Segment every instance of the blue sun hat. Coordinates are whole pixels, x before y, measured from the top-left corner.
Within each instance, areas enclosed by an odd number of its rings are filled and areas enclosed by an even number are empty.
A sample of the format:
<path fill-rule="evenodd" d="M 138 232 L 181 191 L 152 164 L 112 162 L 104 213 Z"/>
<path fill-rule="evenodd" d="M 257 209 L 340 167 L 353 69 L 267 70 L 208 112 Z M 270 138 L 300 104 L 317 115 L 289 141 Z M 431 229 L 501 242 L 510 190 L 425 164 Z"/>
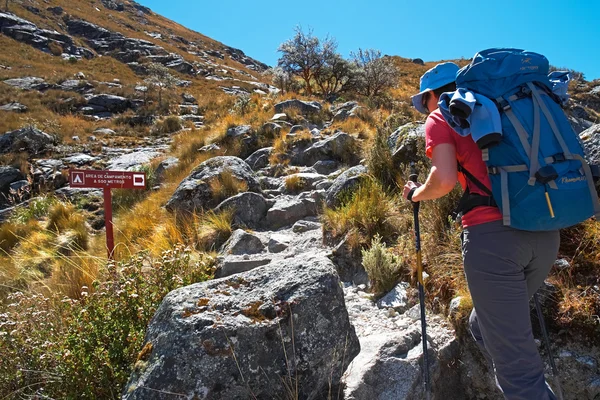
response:
<path fill-rule="evenodd" d="M 417 94 L 411 97 L 414 107 L 421 113 L 427 114 L 429 111 L 422 106 L 422 97 L 425 92 L 432 91 L 455 81 L 456 75 L 460 68 L 455 63 L 449 62 L 437 64 L 434 68 L 427 71 L 420 79 L 420 92 Z"/>

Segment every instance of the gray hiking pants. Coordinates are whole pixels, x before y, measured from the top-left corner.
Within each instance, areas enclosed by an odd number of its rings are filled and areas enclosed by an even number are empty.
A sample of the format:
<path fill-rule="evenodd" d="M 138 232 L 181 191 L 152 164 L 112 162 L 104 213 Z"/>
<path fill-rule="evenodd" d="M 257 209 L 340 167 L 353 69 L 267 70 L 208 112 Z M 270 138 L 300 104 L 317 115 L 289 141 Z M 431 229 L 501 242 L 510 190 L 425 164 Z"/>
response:
<path fill-rule="evenodd" d="M 502 225 L 502 221 L 497 221 L 466 228 L 462 233 L 462 247 L 465 272 L 474 306 L 470 319 L 471 332 L 479 347 L 490 364 L 494 366 L 497 384 L 507 400 L 555 400 L 556 398 L 545 382 L 544 373 L 544 366 L 534 341 L 530 316 L 529 300 L 542 284 L 557 257 L 560 238 L 558 231 L 544 232 L 531 232 L 521 231 Z"/>

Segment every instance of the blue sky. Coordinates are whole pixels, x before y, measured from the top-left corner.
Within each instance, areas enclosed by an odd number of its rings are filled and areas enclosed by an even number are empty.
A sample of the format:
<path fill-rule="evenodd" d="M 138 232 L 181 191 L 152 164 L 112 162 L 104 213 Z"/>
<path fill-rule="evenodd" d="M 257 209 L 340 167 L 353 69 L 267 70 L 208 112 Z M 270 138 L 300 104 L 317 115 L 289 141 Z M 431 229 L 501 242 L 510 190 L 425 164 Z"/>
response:
<path fill-rule="evenodd" d="M 574 69 L 583 72 L 587 80 L 600 79 L 600 0 L 478 0 L 445 1 L 395 0 L 357 0 L 335 1 L 329 0 L 273 1 L 137 0 L 142 4 L 172 20 L 232 47 L 241 49 L 248 55 L 272 66 L 277 63 L 279 44 L 293 36 L 295 27 L 311 28 L 317 37 L 332 36 L 338 41 L 338 52 L 345 56 L 359 48 L 376 48 L 386 54 L 432 61 L 464 57 L 469 59 L 479 50 L 491 47 L 518 47 L 544 54 L 552 65 Z"/>

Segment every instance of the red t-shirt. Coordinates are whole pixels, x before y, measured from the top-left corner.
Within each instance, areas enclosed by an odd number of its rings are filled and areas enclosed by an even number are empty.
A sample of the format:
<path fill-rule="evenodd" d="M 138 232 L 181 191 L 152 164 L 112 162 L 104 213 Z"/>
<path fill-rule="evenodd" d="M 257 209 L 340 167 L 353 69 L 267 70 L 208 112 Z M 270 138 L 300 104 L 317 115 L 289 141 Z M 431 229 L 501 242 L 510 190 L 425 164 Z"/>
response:
<path fill-rule="evenodd" d="M 462 166 L 487 187 L 491 189 L 491 184 L 488 175 L 486 166 L 482 158 L 482 152 L 470 136 L 464 137 L 457 134 L 446 122 L 438 108 L 428 115 L 425 125 L 426 155 L 431 158 L 433 149 L 436 145 L 447 143 L 454 145 L 458 161 Z M 470 211 L 462 217 L 462 224 L 465 228 L 471 226 L 503 219 L 500 210 L 496 207 L 480 206 Z M 463 174 L 459 172 L 458 179 L 464 191 L 468 185 L 470 192 L 485 195 L 475 184 L 467 180 Z"/>

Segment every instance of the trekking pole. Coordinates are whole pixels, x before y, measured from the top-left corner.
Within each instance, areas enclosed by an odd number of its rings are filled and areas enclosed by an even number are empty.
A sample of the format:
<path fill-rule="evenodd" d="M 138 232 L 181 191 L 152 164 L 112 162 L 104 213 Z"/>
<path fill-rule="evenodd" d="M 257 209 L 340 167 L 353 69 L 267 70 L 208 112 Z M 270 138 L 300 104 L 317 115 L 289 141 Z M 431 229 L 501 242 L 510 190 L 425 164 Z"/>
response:
<path fill-rule="evenodd" d="M 429 364 L 427 346 L 426 321 L 425 306 L 425 301 L 423 273 L 420 236 L 419 217 L 419 202 L 412 202 L 413 209 L 415 236 L 415 242 L 417 262 L 417 273 L 419 297 L 422 335 L 423 351 L 425 392 L 426 400 L 430 400 L 430 389 Z M 409 180 L 416 183 L 418 178 L 417 171 L 413 162 L 411 162 L 410 167 L 411 167 Z"/>
<path fill-rule="evenodd" d="M 557 398 L 559 400 L 563 400 L 563 394 L 556 366 L 554 360 L 552 351 L 550 347 L 550 343 L 547 331 L 545 324 L 541 307 L 537 291 L 534 295 L 534 299 L 535 305 L 537 311 L 538 317 L 542 332 L 549 358 L 554 380 Z"/>

